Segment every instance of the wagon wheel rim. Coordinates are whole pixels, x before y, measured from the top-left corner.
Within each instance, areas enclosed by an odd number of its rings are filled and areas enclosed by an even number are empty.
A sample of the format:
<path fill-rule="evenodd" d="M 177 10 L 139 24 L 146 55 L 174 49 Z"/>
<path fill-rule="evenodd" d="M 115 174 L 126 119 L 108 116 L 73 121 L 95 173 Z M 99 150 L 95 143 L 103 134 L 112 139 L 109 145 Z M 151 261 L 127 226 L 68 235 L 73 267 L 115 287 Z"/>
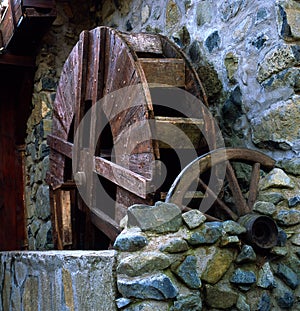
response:
<path fill-rule="evenodd" d="M 199 157 L 192 162 L 178 175 L 166 196 L 166 202 L 175 203 L 184 210 L 192 209 L 183 203 L 185 196 L 193 181 L 197 180 L 200 188 L 204 195 L 200 205 L 198 208 L 205 213 L 210 220 L 222 220 L 209 213 L 209 209 L 214 205 L 225 214 L 227 219 L 237 220 L 240 217 L 253 211 L 253 206 L 257 198 L 258 190 L 258 186 L 260 178 L 260 171 L 268 172 L 275 167 L 275 160 L 260 152 L 252 150 L 240 148 L 222 148 L 210 152 Z M 228 187 L 231 191 L 232 195 L 233 206 L 228 205 L 220 196 L 220 187 L 216 191 L 212 190 L 213 181 L 208 183 L 202 179 L 202 175 L 211 170 L 217 169 L 218 165 L 222 165 L 223 177 L 227 181 Z M 252 166 L 247 200 L 244 195 L 231 162 L 239 162 L 245 164 Z"/>

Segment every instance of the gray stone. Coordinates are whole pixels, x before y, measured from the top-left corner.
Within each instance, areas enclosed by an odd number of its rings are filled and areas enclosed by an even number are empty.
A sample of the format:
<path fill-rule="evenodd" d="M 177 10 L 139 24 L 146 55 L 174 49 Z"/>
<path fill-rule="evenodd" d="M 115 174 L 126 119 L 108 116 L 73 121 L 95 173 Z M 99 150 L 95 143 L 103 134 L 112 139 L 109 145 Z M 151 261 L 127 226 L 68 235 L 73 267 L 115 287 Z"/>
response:
<path fill-rule="evenodd" d="M 300 195 L 296 195 L 298 196 L 295 196 L 289 199 L 288 202 L 289 207 L 294 207 L 298 205 L 300 205 Z"/>
<path fill-rule="evenodd" d="M 258 305 L 257 310 L 262 311 L 270 311 L 271 309 L 271 299 L 268 293 L 264 292 L 261 297 Z"/>
<path fill-rule="evenodd" d="M 15 286 L 12 287 L 11 300 L 11 310 L 22 310 L 21 303 L 21 294 L 20 289 Z M 1 306 L 0 309 L 1 311 Z"/>
<path fill-rule="evenodd" d="M 191 233 L 187 240 L 189 244 L 195 246 L 205 244 L 212 244 L 216 242 L 221 236 L 222 234 L 222 223 L 214 222 L 209 222 L 211 223 L 206 223 L 204 224 L 195 231 Z"/>
<path fill-rule="evenodd" d="M 222 2 L 222 4 L 220 8 L 221 17 L 224 22 L 226 22 L 235 17 L 242 8 L 245 2 L 244 0 L 230 0 Z"/>
<path fill-rule="evenodd" d="M 117 273 L 124 274 L 131 276 L 136 276 L 141 275 L 147 273 L 151 273 L 156 271 L 165 269 L 170 266 L 171 262 L 169 257 L 163 253 L 157 252 L 144 252 L 139 254 L 128 256 L 121 260 L 117 268 Z"/>
<path fill-rule="evenodd" d="M 287 5 L 286 2 L 281 1 L 277 6 L 278 14 L 277 13 L 279 22 L 278 27 L 279 33 L 282 38 L 287 41 L 298 40 L 300 39 L 299 18 L 300 11 L 299 6 L 295 5 L 292 4 L 291 6 Z"/>
<path fill-rule="evenodd" d="M 265 109 L 263 114 L 258 114 L 250 120 L 252 131 L 252 140 L 258 147 L 267 148 L 271 150 L 278 149 L 285 150 L 283 151 L 292 150 L 298 153 L 299 145 L 298 129 L 297 125 L 299 122 L 299 106 L 300 96 L 290 94 L 289 99 L 280 100 L 277 102 L 270 105 L 270 107 Z M 283 184 L 275 185 L 276 188 L 293 188 L 294 183 L 288 184 L 285 180 Z M 294 120 L 291 124 L 290 120 Z M 267 187 L 263 188 L 267 190 Z"/>
<path fill-rule="evenodd" d="M 190 230 L 198 227 L 203 223 L 205 222 L 206 218 L 206 217 L 203 213 L 198 210 L 194 210 L 196 209 L 183 213 L 182 216 L 183 220 Z"/>
<path fill-rule="evenodd" d="M 43 220 L 49 219 L 51 211 L 50 210 L 49 191 L 49 186 L 47 185 L 42 185 L 38 188 L 36 198 L 36 215 Z"/>
<path fill-rule="evenodd" d="M 190 248 L 189 247 L 187 243 L 184 239 L 180 238 L 173 238 L 169 240 L 168 240 L 166 244 L 159 247 L 160 251 L 170 253 L 177 253 L 186 251 Z"/>
<path fill-rule="evenodd" d="M 290 288 L 294 289 L 298 286 L 299 282 L 297 275 L 294 271 L 287 266 L 281 263 L 279 263 L 275 272 L 277 276 L 279 276 Z"/>
<path fill-rule="evenodd" d="M 224 247 L 233 245 L 241 243 L 240 242 L 240 240 L 238 236 L 222 236 L 220 243 L 221 246 Z"/>
<path fill-rule="evenodd" d="M 187 256 L 184 260 L 174 272 L 189 288 L 195 289 L 199 289 L 201 286 L 201 281 L 198 274 L 196 265 L 197 261 L 195 256 Z"/>
<path fill-rule="evenodd" d="M 36 236 L 36 248 L 39 250 L 45 250 L 53 248 L 52 239 L 52 224 L 50 220 L 48 222 L 44 223 L 42 223 L 40 228 Z"/>
<path fill-rule="evenodd" d="M 237 257 L 235 261 L 238 263 L 252 262 L 256 261 L 256 254 L 253 249 L 252 246 L 248 245 L 243 245 L 241 251 Z"/>
<path fill-rule="evenodd" d="M 144 231 L 151 231 L 159 233 L 175 232 L 178 231 L 182 223 L 181 210 L 175 204 L 159 202 L 155 202 L 155 206 L 139 205 L 135 205 L 131 206 L 128 210 L 128 227 L 137 226 Z"/>
<path fill-rule="evenodd" d="M 288 291 L 289 292 L 285 292 L 282 296 L 277 299 L 278 306 L 284 309 L 290 309 L 294 304 L 294 297 L 292 292 Z"/>
<path fill-rule="evenodd" d="M 291 239 L 292 244 L 297 245 L 295 246 L 300 246 L 300 233 L 297 233 L 293 235 Z"/>
<path fill-rule="evenodd" d="M 178 296 L 174 302 L 174 304 L 172 308 L 171 307 L 171 311 L 201 311 L 202 309 L 202 301 L 200 295 L 200 293 L 189 293 L 191 294 L 183 295 L 178 295 Z"/>
<path fill-rule="evenodd" d="M 169 304 L 168 302 L 156 301 L 150 300 L 146 300 L 144 301 L 138 302 L 122 310 L 127 311 L 169 311 Z"/>
<path fill-rule="evenodd" d="M 263 201 L 272 203 L 276 205 L 277 204 L 284 199 L 283 195 L 279 192 L 267 192 L 265 193 L 259 193 L 258 199 L 259 201 Z"/>
<path fill-rule="evenodd" d="M 205 300 L 208 305 L 213 308 L 217 308 L 224 309 L 233 307 L 236 303 L 239 295 L 228 286 L 228 284 L 220 283 L 217 284 L 213 286 L 209 285 L 205 285 L 206 298 Z"/>
<path fill-rule="evenodd" d="M 287 239 L 287 235 L 285 231 L 283 229 L 279 228 L 278 229 L 278 235 L 277 242 L 277 246 L 282 247 L 284 247 L 286 245 Z"/>
<path fill-rule="evenodd" d="M 137 228 L 131 228 L 124 232 L 124 231 L 117 237 L 114 244 L 114 248 L 121 251 L 129 251 L 131 252 L 139 250 L 146 246 L 149 243 L 147 238 L 146 237 L 141 231 L 136 229 Z"/>
<path fill-rule="evenodd" d="M 282 160 L 281 165 L 285 172 L 286 172 L 293 175 L 299 176 L 300 174 L 300 159 L 299 157 L 295 157 L 289 160 L 283 161 Z"/>
<path fill-rule="evenodd" d="M 21 287 L 23 284 L 27 275 L 28 271 L 28 270 L 25 264 L 19 261 L 16 261 L 14 267 L 16 283 L 18 287 Z"/>
<path fill-rule="evenodd" d="M 269 289 L 277 286 L 276 285 L 276 284 L 274 276 L 271 270 L 271 268 L 269 262 L 266 262 L 259 271 L 257 285 L 258 286 L 262 288 Z"/>
<path fill-rule="evenodd" d="M 236 222 L 235 222 L 231 220 L 228 220 L 223 222 L 223 229 L 227 234 L 234 235 L 238 235 L 242 234 L 246 232 L 246 228 L 242 226 Z"/>
<path fill-rule="evenodd" d="M 176 297 L 178 293 L 177 289 L 169 277 L 162 273 L 154 274 L 148 276 L 131 278 L 118 276 L 117 284 L 119 292 L 125 297 L 130 298 L 130 297 L 144 299 L 164 300 Z"/>
<path fill-rule="evenodd" d="M 253 211 L 258 212 L 258 213 L 270 216 L 274 215 L 275 211 L 276 213 L 276 208 L 274 204 L 270 202 L 256 201 L 253 207 Z"/>
<path fill-rule="evenodd" d="M 166 11 L 166 27 L 168 31 L 172 30 L 174 27 L 178 25 L 181 17 L 181 14 L 179 9 L 175 1 L 171 0 L 169 0 L 167 4 Z"/>
<path fill-rule="evenodd" d="M 245 296 L 241 295 L 239 295 L 236 305 L 237 309 L 240 311 L 251 311 L 250 307 L 247 303 Z"/>
<path fill-rule="evenodd" d="M 254 272 L 252 271 L 247 271 L 239 268 L 237 269 L 236 269 L 230 279 L 230 282 L 237 285 L 251 285 L 255 283 L 256 283 L 256 276 Z"/>
<path fill-rule="evenodd" d="M 283 257 L 287 255 L 288 253 L 288 249 L 286 247 L 282 247 L 276 246 L 272 248 L 270 252 L 270 253 L 280 257 Z"/>
<path fill-rule="evenodd" d="M 131 299 L 125 298 L 121 297 L 123 298 L 120 298 L 116 299 L 116 304 L 119 309 L 121 309 L 129 305 L 132 301 Z"/>
<path fill-rule="evenodd" d="M 150 15 L 150 9 L 148 5 L 146 5 L 142 8 L 141 15 L 141 21 L 143 25 L 148 19 Z"/>
<path fill-rule="evenodd" d="M 209 23 L 211 20 L 213 16 L 213 3 L 208 1 L 202 1 L 197 4 L 196 13 L 197 25 L 200 26 L 204 25 L 205 23 Z"/>
<path fill-rule="evenodd" d="M 282 170 L 278 168 L 274 168 L 271 172 L 266 175 L 260 182 L 260 190 L 265 190 L 271 188 L 285 188 L 292 189 L 296 186 L 295 185 L 286 173 Z"/>
<path fill-rule="evenodd" d="M 219 35 L 218 31 L 214 31 L 213 33 L 209 35 L 205 41 L 205 45 L 210 53 L 212 53 L 212 52 L 220 47 L 221 39 Z"/>
<path fill-rule="evenodd" d="M 274 218 L 280 225 L 289 226 L 295 225 L 300 223 L 300 211 L 291 209 L 293 210 L 280 210 Z"/>
<path fill-rule="evenodd" d="M 22 298 L 22 300 L 24 311 L 38 311 L 39 309 L 39 300 L 38 302 L 39 290 L 38 288 L 39 284 L 38 277 L 32 276 L 28 276 L 28 277 L 25 282 L 24 286 L 24 290 Z"/>
<path fill-rule="evenodd" d="M 205 267 L 201 275 L 201 279 L 206 282 L 212 284 L 214 284 L 220 281 L 221 279 L 229 269 L 234 259 L 235 252 L 233 250 L 229 249 L 222 249 L 216 248 L 214 253 L 208 256 L 210 257 L 211 256 L 205 265 Z M 203 258 L 199 258 L 198 262 L 200 261 L 204 261 L 204 259 Z"/>
<path fill-rule="evenodd" d="M 274 46 L 272 50 L 267 53 L 263 61 L 259 63 L 258 68 L 258 73 L 257 78 L 259 82 L 262 82 L 274 74 L 278 73 L 283 70 L 288 68 L 293 67 L 299 63 L 293 47 L 288 45 L 277 45 L 279 46 Z"/>

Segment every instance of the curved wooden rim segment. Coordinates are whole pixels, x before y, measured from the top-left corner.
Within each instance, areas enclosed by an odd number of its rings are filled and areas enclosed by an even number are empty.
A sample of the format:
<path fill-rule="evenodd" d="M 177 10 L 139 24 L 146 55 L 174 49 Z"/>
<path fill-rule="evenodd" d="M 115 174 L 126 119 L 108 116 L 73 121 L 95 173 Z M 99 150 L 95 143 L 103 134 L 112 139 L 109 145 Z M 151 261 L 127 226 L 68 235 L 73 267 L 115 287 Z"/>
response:
<path fill-rule="evenodd" d="M 259 169 L 261 168 L 268 172 L 275 167 L 275 160 L 260 152 L 248 149 L 240 148 L 236 149 L 232 148 L 221 148 L 210 152 L 199 157 L 192 162 L 177 176 L 166 197 L 166 202 L 174 203 L 181 206 L 184 195 L 187 191 L 192 181 L 199 178 L 200 174 L 205 172 L 219 164 L 224 163 L 226 170 L 226 174 L 229 181 L 229 185 L 233 193 L 235 190 L 234 201 L 239 205 L 240 215 L 237 215 L 228 210 L 229 208 L 221 202 L 218 202 L 220 207 L 230 215 L 232 219 L 236 219 L 241 215 L 245 214 L 251 211 L 253 205 L 257 194 L 257 184 L 259 180 Z M 235 175 L 229 162 L 231 161 L 238 161 L 252 165 L 253 165 L 252 176 L 254 180 L 251 182 L 250 187 L 251 194 L 249 195 L 248 206 L 242 197 Z M 200 183 L 204 191 L 213 196 L 214 195 L 210 189 L 206 186 L 200 178 Z M 215 194 L 214 198 L 216 201 L 220 201 Z"/>

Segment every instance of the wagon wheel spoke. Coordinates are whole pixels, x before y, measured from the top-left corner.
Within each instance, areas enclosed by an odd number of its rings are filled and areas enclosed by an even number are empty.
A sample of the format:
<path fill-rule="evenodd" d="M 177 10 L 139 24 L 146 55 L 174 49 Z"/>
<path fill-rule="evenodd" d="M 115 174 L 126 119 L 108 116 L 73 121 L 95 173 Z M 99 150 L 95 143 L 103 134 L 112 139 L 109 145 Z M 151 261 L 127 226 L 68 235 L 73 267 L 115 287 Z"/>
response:
<path fill-rule="evenodd" d="M 228 161 L 227 160 L 226 167 L 226 176 L 233 198 L 235 204 L 238 212 L 239 216 L 247 214 L 250 210 L 243 195 L 238 181 L 234 170 L 230 162 Z"/>
<path fill-rule="evenodd" d="M 260 170 L 261 166 L 260 163 L 254 163 L 252 167 L 251 178 L 250 186 L 249 188 L 248 207 L 252 212 L 253 206 L 257 198 L 258 190 L 258 185 L 260 178 Z"/>
<path fill-rule="evenodd" d="M 198 182 L 201 188 L 210 196 L 215 200 L 217 204 L 220 208 L 221 209 L 229 215 L 231 219 L 235 220 L 239 217 L 219 198 L 218 197 L 203 181 L 201 178 L 198 178 Z"/>
<path fill-rule="evenodd" d="M 180 205 L 185 198 L 185 194 L 190 188 L 196 179 L 198 182 L 198 186 L 205 194 L 202 199 L 193 200 L 187 203 L 188 207 L 196 208 L 206 204 L 206 203 L 212 207 L 207 212 L 213 217 L 220 217 L 218 210 L 222 211 L 226 219 L 230 219 L 237 220 L 239 217 L 251 212 L 257 196 L 259 179 L 261 170 L 268 172 L 275 166 L 275 161 L 269 157 L 257 151 L 246 149 L 223 148 L 212 151 L 196 159 L 192 162 L 178 175 L 166 196 L 166 202 L 171 202 Z M 248 190 L 249 195 L 247 201 L 243 194 L 239 181 L 232 165 L 232 161 L 240 164 L 252 167 L 250 178 L 245 180 L 247 187 L 243 190 Z M 220 169 L 224 168 L 223 175 L 227 182 L 228 187 L 230 191 L 226 192 L 226 183 L 221 192 L 214 190 L 216 182 L 212 179 L 216 172 L 220 173 L 218 166 L 220 164 Z M 232 200 L 228 199 L 227 193 L 232 196 Z M 225 193 L 221 197 L 220 193 Z"/>

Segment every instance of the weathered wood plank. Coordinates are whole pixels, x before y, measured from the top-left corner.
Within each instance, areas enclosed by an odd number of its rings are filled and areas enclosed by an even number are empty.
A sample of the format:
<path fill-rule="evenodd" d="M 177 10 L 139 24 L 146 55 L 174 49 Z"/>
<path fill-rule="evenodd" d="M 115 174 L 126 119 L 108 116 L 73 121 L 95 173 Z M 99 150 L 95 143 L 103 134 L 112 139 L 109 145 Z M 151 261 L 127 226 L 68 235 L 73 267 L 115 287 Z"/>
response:
<path fill-rule="evenodd" d="M 15 55 L 7 53 L 5 54 L 0 55 L 0 64 L 6 65 L 10 65 L 14 66 L 23 67 L 34 68 L 35 66 L 35 61 L 33 57 L 27 56 Z"/>
<path fill-rule="evenodd" d="M 139 61 L 144 71 L 148 83 L 162 84 L 177 87 L 185 87 L 185 63 L 183 59 L 169 58 L 140 58 Z"/>
<path fill-rule="evenodd" d="M 247 205 L 245 198 L 244 198 L 240 187 L 236 176 L 233 168 L 230 162 L 228 161 L 227 160 L 226 169 L 226 177 L 228 181 L 229 185 L 229 187 L 231 190 L 233 198 L 233 200 L 237 209 L 237 212 L 239 216 L 241 216 L 246 214 L 250 212 L 250 211 Z"/>
<path fill-rule="evenodd" d="M 69 142 L 65 141 L 59 137 L 49 134 L 47 138 L 47 142 L 50 147 L 51 148 L 64 155 L 65 156 L 69 157 L 67 158 L 72 158 L 72 156 L 73 144 Z"/>
<path fill-rule="evenodd" d="M 202 133 L 204 123 L 202 119 L 189 118 L 173 117 L 169 117 L 155 116 L 156 132 L 156 136 L 159 140 L 159 144 L 160 148 L 172 148 L 185 149 L 198 148 L 201 141 Z M 173 127 L 176 126 L 176 128 Z"/>
<path fill-rule="evenodd" d="M 130 34 L 122 33 L 121 35 L 131 47 L 135 52 L 149 53 L 162 54 L 162 46 L 160 38 L 158 36 L 151 34 L 142 33 L 136 34 Z"/>
<path fill-rule="evenodd" d="M 251 212 L 253 208 L 253 206 L 257 198 L 258 190 L 258 186 L 260 178 L 260 163 L 254 163 L 252 167 L 250 187 L 249 187 L 248 206 Z"/>
<path fill-rule="evenodd" d="M 94 157 L 94 172 L 104 177 L 117 185 L 122 187 L 143 198 L 146 198 L 148 190 L 148 184 L 151 180 L 148 180 L 142 176 L 127 169 L 121 166 L 107 160 L 99 157 Z"/>
<path fill-rule="evenodd" d="M 53 0 L 23 0 L 23 6 L 26 7 L 47 8 L 54 8 L 55 6 L 55 1 Z"/>

